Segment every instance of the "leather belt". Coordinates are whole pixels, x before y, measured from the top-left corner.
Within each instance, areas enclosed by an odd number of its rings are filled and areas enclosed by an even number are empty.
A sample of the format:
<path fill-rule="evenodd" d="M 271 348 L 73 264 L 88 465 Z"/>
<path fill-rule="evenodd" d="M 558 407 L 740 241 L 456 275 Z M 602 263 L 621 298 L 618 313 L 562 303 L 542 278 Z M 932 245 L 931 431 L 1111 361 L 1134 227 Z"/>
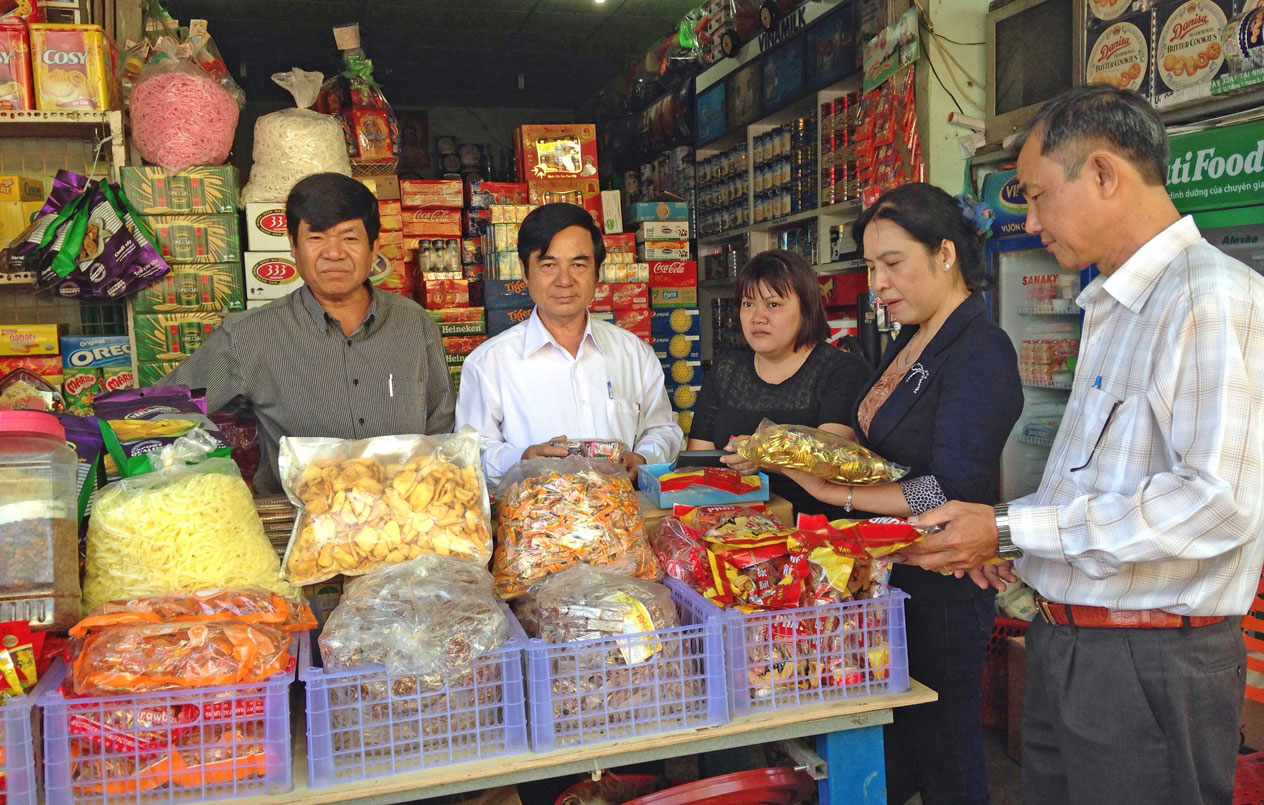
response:
<path fill-rule="evenodd" d="M 1225 616 L 1183 616 L 1156 609 L 1144 610 L 1112 610 L 1102 607 L 1056 603 L 1037 596 L 1036 605 L 1046 622 L 1064 626 L 1068 625 L 1090 628 L 1137 628 L 1141 629 L 1195 627 L 1212 625 L 1225 620 Z"/>

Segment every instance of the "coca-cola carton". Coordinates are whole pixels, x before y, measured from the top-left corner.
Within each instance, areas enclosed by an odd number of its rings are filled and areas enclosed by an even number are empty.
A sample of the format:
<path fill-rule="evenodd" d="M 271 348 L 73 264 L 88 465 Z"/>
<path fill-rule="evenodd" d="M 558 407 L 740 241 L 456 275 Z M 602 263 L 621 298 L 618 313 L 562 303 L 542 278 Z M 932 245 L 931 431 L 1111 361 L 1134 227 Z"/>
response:
<path fill-rule="evenodd" d="M 34 110 L 34 92 L 30 54 L 30 47 L 26 26 L 17 21 L 2 21 L 0 25 L 0 110 Z"/>
<path fill-rule="evenodd" d="M 37 108 L 41 110 L 93 109 L 102 110 L 116 107 L 117 98 L 115 77 L 118 63 L 118 53 L 100 25 L 38 24 L 29 26 L 31 58 Z"/>
<path fill-rule="evenodd" d="M 674 260 L 672 261 L 653 261 L 649 263 L 650 275 L 650 286 L 655 287 L 695 287 L 698 282 L 698 273 L 696 261 L 688 260 Z"/>
<path fill-rule="evenodd" d="M 409 209 L 426 208 L 461 209 L 464 205 L 464 192 L 463 183 L 458 179 L 440 179 L 434 180 L 412 179 L 400 180 L 400 197 L 402 206 Z"/>
<path fill-rule="evenodd" d="M 406 238 L 432 238 L 459 239 L 462 235 L 462 215 L 460 209 L 429 208 L 425 209 L 405 209 L 403 217 L 403 231 Z"/>

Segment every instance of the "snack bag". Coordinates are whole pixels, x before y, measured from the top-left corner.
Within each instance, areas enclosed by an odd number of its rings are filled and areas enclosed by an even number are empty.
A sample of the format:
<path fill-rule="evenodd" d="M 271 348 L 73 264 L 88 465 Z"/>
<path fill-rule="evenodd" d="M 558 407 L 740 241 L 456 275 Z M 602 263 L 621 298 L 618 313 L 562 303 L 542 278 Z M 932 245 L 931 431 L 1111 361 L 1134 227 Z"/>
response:
<path fill-rule="evenodd" d="M 688 526 L 675 517 L 667 517 L 661 521 L 658 529 L 650 537 L 653 550 L 665 574 L 697 589 L 708 584 L 711 576 L 708 551 L 704 544 L 702 532 Z"/>
<path fill-rule="evenodd" d="M 323 83 L 314 108 L 339 120 L 344 131 L 347 150 L 352 164 L 363 168 L 386 167 L 391 173 L 398 162 L 401 151 L 401 140 L 397 120 L 380 87 L 373 78 L 373 64 L 361 49 L 358 23 L 334 27 L 334 35 L 342 55 L 343 71 Z"/>
<path fill-rule="evenodd" d="M 293 604 L 275 593 L 259 588 L 228 589 L 220 588 L 107 602 L 97 607 L 68 631 L 71 637 L 83 637 L 91 630 L 132 623 L 189 623 L 211 621 L 235 621 L 243 623 L 268 625 L 287 632 L 315 629 L 316 621 L 306 603 Z"/>
<path fill-rule="evenodd" d="M 506 600 L 523 594 L 530 585 L 577 564 L 587 564 L 646 579 L 659 579 L 661 574 L 645 534 L 636 494 L 623 469 L 605 460 L 570 456 L 566 458 L 538 458 L 521 462 L 508 470 L 497 491 L 497 540 L 493 568 L 497 593 Z"/>
<path fill-rule="evenodd" d="M 242 191 L 242 204 L 255 202 L 284 203 L 292 187 L 302 179 L 315 173 L 334 172 L 351 176 L 351 167 L 341 126 L 336 118 L 308 109 L 315 101 L 323 79 L 323 74 L 293 68 L 290 72 L 272 74 L 272 80 L 292 94 L 296 107 L 264 115 L 256 121 L 254 132 L 253 163 L 248 183 Z"/>
<path fill-rule="evenodd" d="M 226 450 L 204 431 L 196 431 L 142 460 L 144 467 L 123 457 L 117 442 L 105 441 L 127 477 L 106 486 L 94 498 L 87 536 L 82 612 L 88 613 L 105 602 L 211 588 L 265 588 L 295 601 L 300 594 L 281 578 L 279 562 L 264 532 L 250 492 Z"/>
<path fill-rule="evenodd" d="M 552 445 L 566 449 L 569 454 L 589 458 L 603 458 L 620 465 L 627 450 L 626 446 L 619 440 L 608 439 L 604 440 L 592 439 L 568 439 L 551 442 Z"/>
<path fill-rule="evenodd" d="M 206 414 L 205 397 L 184 386 L 154 386 L 140 389 L 123 389 L 96 396 L 93 401 L 93 409 L 99 423 L 103 421 L 102 433 L 110 449 L 105 460 L 107 475 L 111 477 L 138 475 L 151 469 L 148 456 L 199 430 L 213 441 L 211 449 L 228 448 L 216 427 Z M 125 466 L 117 464 L 121 455 Z"/>
<path fill-rule="evenodd" d="M 484 565 L 492 555 L 486 487 L 480 463 L 481 438 L 469 427 L 456 434 L 437 436 L 391 436 L 355 441 L 331 439 L 283 437 L 280 448 L 279 469 L 286 495 L 300 511 L 284 560 L 285 577 L 296 585 L 316 583 L 340 574 L 353 576 L 430 553 L 456 557 Z"/>
<path fill-rule="evenodd" d="M 118 625 L 89 632 L 72 664 L 73 693 L 84 696 L 96 696 L 259 682 L 287 669 L 292 659 L 289 654 L 290 635 L 270 626 L 229 621 L 149 623 Z"/>
<path fill-rule="evenodd" d="M 828 480 L 851 484 L 866 485 L 897 481 L 907 474 L 907 468 L 889 462 L 863 447 L 843 437 L 815 428 L 799 425 L 778 425 L 765 418 L 754 433 L 738 445 L 738 453 L 747 460 L 762 465 L 802 470 Z"/>
<path fill-rule="evenodd" d="M 502 606 L 489 589 L 474 585 L 444 582 L 425 577 L 409 588 L 396 583 L 397 579 L 390 575 L 391 567 L 362 576 L 358 596 L 340 603 L 327 620 L 319 641 L 325 667 L 336 671 L 368 666 L 384 666 L 390 675 L 407 674 L 416 676 L 420 691 L 438 690 L 462 674 L 467 673 L 478 656 L 501 646 L 508 635 L 508 619 Z M 371 593 L 377 574 L 386 572 L 380 597 Z"/>

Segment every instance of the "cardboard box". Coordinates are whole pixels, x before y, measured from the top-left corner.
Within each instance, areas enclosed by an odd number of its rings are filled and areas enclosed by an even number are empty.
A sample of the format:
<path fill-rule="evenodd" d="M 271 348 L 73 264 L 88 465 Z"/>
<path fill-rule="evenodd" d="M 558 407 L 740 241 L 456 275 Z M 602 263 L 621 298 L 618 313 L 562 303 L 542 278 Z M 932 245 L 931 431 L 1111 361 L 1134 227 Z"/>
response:
<path fill-rule="evenodd" d="M 41 209 L 45 198 L 43 183 L 36 179 L 15 175 L 0 175 L 0 248 L 6 246 L 25 230 L 30 223 L 32 215 Z"/>
<path fill-rule="evenodd" d="M 384 176 L 362 177 L 355 177 L 370 190 L 379 201 L 386 200 L 401 200 L 401 181 L 396 175 L 386 175 Z"/>
<path fill-rule="evenodd" d="M 214 265 L 188 265 L 177 263 L 171 266 L 171 273 L 131 297 L 131 310 L 138 313 L 214 313 L 245 310 L 245 287 L 239 263 L 225 263 Z"/>
<path fill-rule="evenodd" d="M 652 333 L 657 337 L 669 337 L 676 334 L 701 335 L 700 311 L 696 308 L 680 308 L 678 309 L 659 309 L 653 311 L 651 319 Z"/>
<path fill-rule="evenodd" d="M 420 282 L 418 288 L 420 300 L 424 308 L 437 309 L 465 307 L 483 307 L 482 282 L 477 280 L 457 279 L 425 279 Z"/>
<path fill-rule="evenodd" d="M 614 190 L 602 190 L 601 195 L 603 226 L 604 231 L 608 233 L 623 233 L 623 223 L 621 197 L 620 191 Z"/>
<path fill-rule="evenodd" d="M 625 226 L 631 226 L 650 221 L 689 221 L 689 207 L 687 202 L 681 201 L 661 201 L 659 202 L 643 202 L 629 205 L 625 207 L 623 217 Z"/>
<path fill-rule="evenodd" d="M 278 252 L 247 252 L 245 256 L 245 296 L 248 301 L 269 300 L 283 297 L 302 286 L 303 282 L 290 251 Z"/>
<path fill-rule="evenodd" d="M 648 338 L 650 337 L 650 313 L 648 309 L 633 309 L 629 310 L 615 310 L 615 325 L 636 335 Z"/>
<path fill-rule="evenodd" d="M 615 255 L 625 254 L 634 258 L 636 249 L 635 233 L 624 233 L 616 230 L 603 235 L 603 242 L 607 251 L 607 261 L 611 260 Z"/>
<path fill-rule="evenodd" d="M 515 308 L 487 310 L 487 328 L 489 336 L 494 336 L 516 325 L 529 319 L 534 309 L 533 307 L 525 307 L 521 308 Z"/>
<path fill-rule="evenodd" d="M 698 273 L 697 262 L 692 260 L 675 260 L 671 261 L 654 261 L 649 263 L 650 285 L 654 287 L 664 287 L 679 288 L 696 287 L 698 283 Z"/>
<path fill-rule="evenodd" d="M 51 383 L 58 385 L 62 382 L 64 371 L 61 357 L 57 355 L 36 355 L 38 356 L 15 357 L 0 357 L 0 379 L 17 369 L 24 369 L 46 379 Z"/>
<path fill-rule="evenodd" d="M 603 283 L 597 283 L 593 302 L 589 305 L 591 311 L 617 311 L 637 309 L 649 310 L 649 287 L 644 283 L 621 283 L 617 284 Z"/>
<path fill-rule="evenodd" d="M 35 201 L 43 202 L 45 198 L 44 184 L 40 179 L 13 174 L 0 175 L 0 203 L 30 202 Z"/>
<path fill-rule="evenodd" d="M 678 411 L 691 410 L 696 404 L 701 388 L 701 384 L 678 384 L 666 382 L 666 390 L 673 410 Z"/>
<path fill-rule="evenodd" d="M 141 388 L 159 385 L 162 378 L 178 367 L 181 361 L 167 361 L 163 362 L 142 362 L 137 365 L 136 381 Z"/>
<path fill-rule="evenodd" d="M 696 287 L 681 288 L 665 287 L 652 287 L 650 302 L 652 308 L 696 308 L 698 304 L 698 295 Z"/>
<path fill-rule="evenodd" d="M 591 177 L 594 181 L 598 175 L 596 125 L 589 123 L 569 123 L 565 124 L 521 125 L 513 132 L 519 175 L 521 180 Z"/>
<path fill-rule="evenodd" d="M 175 174 L 169 174 L 161 168 L 153 166 L 120 168 L 121 185 L 133 207 L 143 215 L 180 214 L 237 214 L 239 200 L 238 175 L 235 166 L 194 166 Z"/>
<path fill-rule="evenodd" d="M 464 208 L 464 188 L 461 179 L 404 179 L 399 182 L 401 207 L 414 209 L 425 208 L 460 209 Z"/>
<path fill-rule="evenodd" d="M 459 239 L 462 234 L 462 215 L 460 209 L 445 209 L 439 208 L 417 209 L 405 208 L 403 214 L 403 231 L 406 238 L 418 238 L 425 239 L 442 238 Z"/>
<path fill-rule="evenodd" d="M 127 367 L 132 366 L 132 353 L 129 338 L 125 336 L 74 336 L 60 338 L 60 345 L 63 367 L 67 369 L 91 369 Z"/>
<path fill-rule="evenodd" d="M 678 384 L 701 385 L 703 378 L 702 366 L 700 359 L 670 359 L 663 363 L 665 375 L 665 381 Z"/>
<path fill-rule="evenodd" d="M 442 340 L 445 351 L 448 355 L 457 355 L 468 356 L 479 346 L 487 340 L 487 336 L 483 334 L 469 335 L 444 336 Z"/>
<path fill-rule="evenodd" d="M 436 321 L 441 337 L 457 336 L 482 335 L 487 333 L 484 308 L 472 307 L 434 310 L 429 310 L 430 315 Z"/>
<path fill-rule="evenodd" d="M 653 324 L 651 324 L 651 346 L 660 361 L 671 362 L 677 360 L 701 360 L 700 334 L 686 334 L 678 333 L 668 336 L 653 335 Z"/>
<path fill-rule="evenodd" d="M 133 319 L 137 362 L 142 363 L 181 361 L 189 357 L 210 335 L 223 320 L 223 315 L 211 313 L 178 313 L 174 314 L 136 314 Z"/>
<path fill-rule="evenodd" d="M 526 279 L 513 279 L 509 280 L 493 279 L 484 280 L 484 306 L 489 309 L 504 309 L 530 307 L 533 303 L 528 292 L 528 285 Z"/>
<path fill-rule="evenodd" d="M 640 224 L 635 233 L 637 243 L 648 241 L 679 241 L 691 239 L 690 226 L 687 220 L 685 221 L 645 222 Z"/>
<path fill-rule="evenodd" d="M 57 325 L 49 324 L 0 324 L 0 356 L 13 356 L 18 357 L 59 354 L 59 346 Z"/>
<path fill-rule="evenodd" d="M 227 263 L 241 261 L 242 255 L 237 215 L 163 215 L 147 216 L 146 221 L 156 238 L 156 243 L 162 256 L 167 262 L 202 263 Z"/>
<path fill-rule="evenodd" d="M 36 23 L 29 26 L 31 62 L 37 109 L 53 111 L 80 110 L 104 110 L 115 108 L 118 101 L 115 78 L 119 61 L 116 48 L 99 25 L 81 25 Z"/>
<path fill-rule="evenodd" d="M 291 247 L 287 227 L 287 221 L 284 204 L 262 203 L 250 203 L 245 206 L 247 241 L 247 248 L 251 251 L 288 251 Z"/>
<path fill-rule="evenodd" d="M 7 86 L 7 90 L 0 98 L 0 110 L 33 110 L 35 106 L 34 88 L 31 63 L 29 57 L 29 39 L 25 24 L 7 19 L 0 19 L 0 86 Z"/>
<path fill-rule="evenodd" d="M 581 198 L 585 207 L 595 215 L 594 219 L 600 227 L 602 218 L 600 190 L 599 181 L 595 178 L 589 179 L 535 179 L 528 181 L 529 195 L 529 205 L 538 206 L 547 203 L 563 201 L 577 204 L 577 198 Z"/>
<path fill-rule="evenodd" d="M 379 237 L 388 233 L 399 233 L 402 240 L 403 218 L 402 207 L 399 201 L 379 201 Z"/>
<path fill-rule="evenodd" d="M 526 182 L 496 182 L 483 180 L 470 182 L 468 205 L 475 209 L 485 209 L 495 205 L 525 205 L 528 201 L 528 188 Z"/>
<path fill-rule="evenodd" d="M 681 240 L 677 241 L 651 241 L 638 243 L 638 258 L 642 261 L 648 262 L 665 261 L 691 261 L 691 250 L 689 241 Z"/>
<path fill-rule="evenodd" d="M 842 273 L 817 277 L 821 287 L 822 302 L 825 307 L 856 307 L 858 295 L 869 293 L 868 272 L 858 272 Z"/>

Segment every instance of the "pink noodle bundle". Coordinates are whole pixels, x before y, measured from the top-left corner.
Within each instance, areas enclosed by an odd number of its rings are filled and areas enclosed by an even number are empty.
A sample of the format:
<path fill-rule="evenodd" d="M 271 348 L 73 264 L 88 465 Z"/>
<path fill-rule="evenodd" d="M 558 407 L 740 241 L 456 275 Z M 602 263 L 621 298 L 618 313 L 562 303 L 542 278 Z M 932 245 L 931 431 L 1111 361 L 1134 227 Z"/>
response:
<path fill-rule="evenodd" d="M 131 115 L 133 138 L 142 157 L 147 161 L 174 172 L 190 166 L 222 164 L 229 157 L 240 110 L 231 95 L 200 69 L 190 68 L 158 70 L 147 76 L 142 75 L 131 95 Z"/>

